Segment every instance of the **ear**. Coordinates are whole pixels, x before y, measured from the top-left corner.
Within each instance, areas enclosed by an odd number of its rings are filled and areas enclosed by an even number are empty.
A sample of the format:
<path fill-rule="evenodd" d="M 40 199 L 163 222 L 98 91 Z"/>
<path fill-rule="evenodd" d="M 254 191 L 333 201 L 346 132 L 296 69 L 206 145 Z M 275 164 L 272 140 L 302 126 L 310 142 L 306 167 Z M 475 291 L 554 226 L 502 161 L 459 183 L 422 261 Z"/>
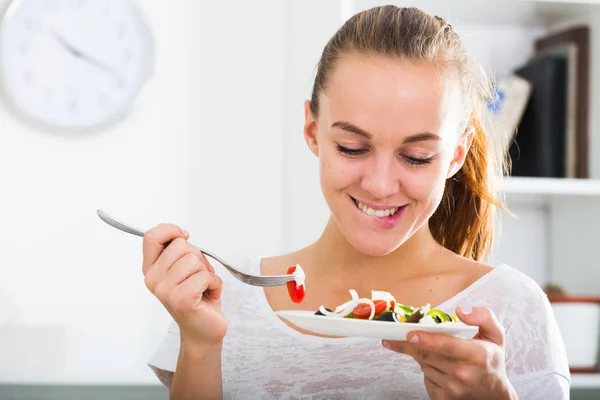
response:
<path fill-rule="evenodd" d="M 469 124 L 461 136 L 459 140 L 455 149 L 453 159 L 452 159 L 448 170 L 447 179 L 453 177 L 462 167 L 465 161 L 472 143 L 476 131 L 474 127 Z"/>
<path fill-rule="evenodd" d="M 317 121 L 311 110 L 310 105 L 310 100 L 306 100 L 304 103 L 305 118 L 304 131 L 304 137 L 307 144 L 310 149 L 314 155 L 318 156 L 319 153 L 317 135 Z"/>

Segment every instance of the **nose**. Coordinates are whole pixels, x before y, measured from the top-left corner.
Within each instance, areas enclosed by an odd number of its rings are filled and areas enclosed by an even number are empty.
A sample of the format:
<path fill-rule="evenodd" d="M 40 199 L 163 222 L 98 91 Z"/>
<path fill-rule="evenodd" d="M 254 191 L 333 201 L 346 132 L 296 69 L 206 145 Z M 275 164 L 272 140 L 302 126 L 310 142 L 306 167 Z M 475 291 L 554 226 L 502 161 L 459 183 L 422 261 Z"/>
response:
<path fill-rule="evenodd" d="M 400 187 L 399 176 L 396 170 L 396 160 L 388 157 L 374 157 L 365 172 L 361 184 L 362 188 L 372 196 L 377 199 L 383 199 L 391 196 L 397 193 Z"/>

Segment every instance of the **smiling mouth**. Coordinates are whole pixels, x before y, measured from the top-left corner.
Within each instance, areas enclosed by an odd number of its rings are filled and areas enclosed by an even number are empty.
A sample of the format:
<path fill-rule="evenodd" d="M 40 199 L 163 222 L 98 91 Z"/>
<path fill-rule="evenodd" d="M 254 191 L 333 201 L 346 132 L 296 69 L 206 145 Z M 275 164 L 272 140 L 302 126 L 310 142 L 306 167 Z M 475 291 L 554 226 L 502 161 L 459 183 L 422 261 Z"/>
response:
<path fill-rule="evenodd" d="M 361 202 L 351 197 L 354 203 L 357 207 L 359 209 L 365 214 L 369 216 L 378 217 L 386 217 L 393 216 L 406 205 L 387 209 L 376 210 L 371 208 L 367 206 Z"/>

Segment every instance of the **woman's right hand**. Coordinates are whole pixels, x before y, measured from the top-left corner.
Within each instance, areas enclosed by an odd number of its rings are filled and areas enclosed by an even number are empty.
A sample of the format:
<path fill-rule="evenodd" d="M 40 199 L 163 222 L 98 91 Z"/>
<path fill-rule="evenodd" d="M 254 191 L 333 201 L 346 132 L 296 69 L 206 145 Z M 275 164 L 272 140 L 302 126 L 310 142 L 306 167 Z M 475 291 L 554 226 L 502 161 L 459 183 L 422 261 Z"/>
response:
<path fill-rule="evenodd" d="M 189 234 L 173 224 L 161 224 L 145 232 L 143 240 L 143 272 L 146 286 L 157 297 L 177 323 L 180 329 L 182 339 L 191 344 L 202 346 L 211 346 L 221 343 L 227 330 L 227 321 L 221 310 L 222 281 L 216 274 L 214 269 L 201 252 L 187 241 Z"/>

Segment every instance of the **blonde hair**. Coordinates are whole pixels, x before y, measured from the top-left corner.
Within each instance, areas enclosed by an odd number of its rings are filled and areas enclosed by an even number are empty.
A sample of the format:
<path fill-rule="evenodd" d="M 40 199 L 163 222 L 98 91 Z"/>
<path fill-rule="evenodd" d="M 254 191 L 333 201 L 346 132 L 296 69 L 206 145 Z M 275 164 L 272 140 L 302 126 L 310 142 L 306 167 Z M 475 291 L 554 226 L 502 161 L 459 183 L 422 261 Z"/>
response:
<path fill-rule="evenodd" d="M 484 109 L 491 99 L 493 85 L 480 64 L 470 57 L 458 35 L 448 23 L 439 17 L 430 15 L 414 7 L 398 7 L 389 5 L 369 9 L 354 15 L 338 30 L 325 46 L 319 61 L 310 104 L 313 115 L 319 116 L 319 96 L 325 89 L 337 62 L 343 54 L 357 53 L 368 56 L 379 56 L 421 62 L 429 62 L 440 66 L 440 73 L 444 73 L 446 78 L 458 79 L 465 105 L 464 126 L 468 123 L 475 129 L 474 137 L 463 167 L 455 176 L 447 181 L 441 204 L 430 219 L 429 224 L 433 236 L 440 244 L 458 254 L 478 261 L 487 256 L 491 248 L 494 234 L 495 205 L 505 209 L 494 193 L 496 180 L 504 172 L 506 151 L 488 133 L 483 121 Z"/>

